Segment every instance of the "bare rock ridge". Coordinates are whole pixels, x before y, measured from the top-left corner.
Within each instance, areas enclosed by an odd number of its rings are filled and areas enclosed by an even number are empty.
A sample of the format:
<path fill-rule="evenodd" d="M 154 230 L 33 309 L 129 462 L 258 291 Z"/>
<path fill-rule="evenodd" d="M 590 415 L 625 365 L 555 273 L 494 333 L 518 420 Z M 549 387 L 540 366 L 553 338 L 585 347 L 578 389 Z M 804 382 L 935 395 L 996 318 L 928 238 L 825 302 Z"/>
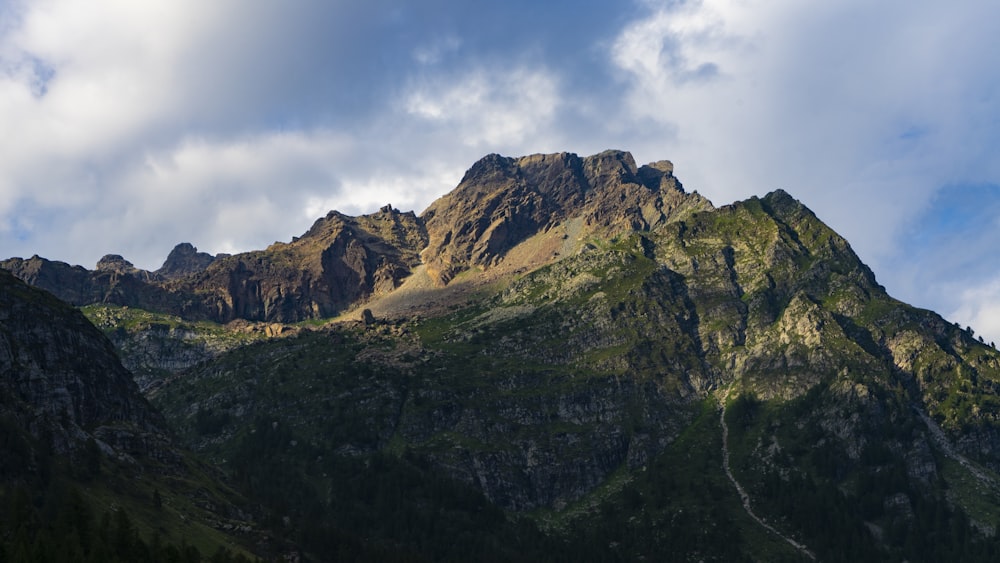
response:
<path fill-rule="evenodd" d="M 430 241 L 424 256 L 429 272 L 438 283 L 445 284 L 458 273 L 472 266 L 491 266 L 513 246 L 540 231 L 571 218 L 580 218 L 586 230 L 624 231 L 647 230 L 671 220 L 674 213 L 680 209 L 700 206 L 710 208 L 711 204 L 696 194 L 686 194 L 672 173 L 674 167 L 666 160 L 638 168 L 631 154 L 621 151 L 606 151 L 584 159 L 574 154 L 533 155 L 515 159 L 492 154 L 483 158 L 472 167 L 455 190 L 433 203 L 423 214 Z"/>
<path fill-rule="evenodd" d="M 421 220 L 412 212 L 404 213 L 388 206 L 373 214 L 353 218 L 334 211 L 318 220 L 308 232 L 289 243 L 276 243 L 265 250 L 215 257 L 198 251 L 189 244 L 178 245 L 157 272 L 138 270 L 121 257 L 110 256 L 103 258 L 94 271 L 34 256 L 28 259 L 13 258 L 0 262 L 0 267 L 74 305 L 101 303 L 130 306 L 173 314 L 189 319 L 208 319 L 223 323 L 238 319 L 274 322 L 290 322 L 331 316 L 368 297 L 394 289 L 419 261 L 419 250 L 426 245 L 426 236 Z"/>
<path fill-rule="evenodd" d="M 140 272 L 130 261 L 119 255 L 108 254 L 101 258 L 97 263 L 95 269 L 99 271 L 104 271 L 121 274 L 126 273 L 130 274 Z"/>
<path fill-rule="evenodd" d="M 159 277 L 165 279 L 174 279 L 202 272 L 215 261 L 216 257 L 208 253 L 200 252 L 191 243 L 179 243 L 170 253 L 162 266 L 154 273 Z"/>
<path fill-rule="evenodd" d="M 455 190 L 432 204 L 421 216 L 386 206 L 375 213 L 354 218 L 334 211 L 316 221 L 311 230 L 287 243 L 276 243 L 264 250 L 214 257 L 185 242 L 175 247 L 157 272 L 139 270 L 121 256 L 107 255 L 92 270 L 35 257 L 28 259 L 13 258 L 0 262 L 0 267 L 74 305 L 105 303 L 155 310 L 188 318 L 228 322 L 235 319 L 272 322 L 291 322 L 332 316 L 375 297 L 392 291 L 423 262 L 434 283 L 445 285 L 459 273 L 473 267 L 488 268 L 500 261 L 511 248 L 534 235 L 573 218 L 588 232 L 613 233 L 649 229 L 667 222 L 683 210 L 712 208 L 710 203 L 696 194 L 686 194 L 667 160 L 638 167 L 629 152 L 606 151 L 587 158 L 568 153 L 510 158 L 491 154 L 473 165 Z"/>
<path fill-rule="evenodd" d="M 320 219 L 302 236 L 289 243 L 275 243 L 265 250 L 244 253 L 216 260 L 203 272 L 178 281 L 178 291 L 203 294 L 200 311 L 182 312 L 182 316 L 194 314 L 222 321 L 237 319 L 290 322 L 331 316 L 372 295 L 393 290 L 419 261 L 417 253 L 424 239 L 422 226 L 413 212 L 403 213 L 388 206 L 375 213 L 354 218 L 334 211 Z"/>

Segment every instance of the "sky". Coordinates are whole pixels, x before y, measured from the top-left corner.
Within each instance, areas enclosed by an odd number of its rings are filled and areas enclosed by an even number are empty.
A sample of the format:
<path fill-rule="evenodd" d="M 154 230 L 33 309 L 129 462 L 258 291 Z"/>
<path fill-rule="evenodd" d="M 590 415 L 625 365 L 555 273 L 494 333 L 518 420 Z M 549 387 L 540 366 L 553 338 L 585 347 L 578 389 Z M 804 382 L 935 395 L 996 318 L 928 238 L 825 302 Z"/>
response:
<path fill-rule="evenodd" d="M 629 150 L 640 164 L 669 158 L 686 189 L 706 196 L 719 206 L 781 188 L 792 194 L 847 239 L 892 295 L 1000 342 L 1000 157 L 1000 65 L 995 56 L 1000 38 L 1000 4 L 994 1 L 856 0 L 805 3 L 800 0 L 574 0 L 485 2 L 477 0 L 142 0 L 0 0 L 0 258 L 36 255 L 91 267 L 105 254 L 121 254 L 141 268 L 157 269 L 175 244 L 188 241 L 207 253 L 246 251 L 299 235 L 331 208 L 356 216 L 387 205 L 418 212 L 456 186 L 466 169 L 485 154 L 521 155 L 567 151 L 586 156 L 610 148 Z"/>

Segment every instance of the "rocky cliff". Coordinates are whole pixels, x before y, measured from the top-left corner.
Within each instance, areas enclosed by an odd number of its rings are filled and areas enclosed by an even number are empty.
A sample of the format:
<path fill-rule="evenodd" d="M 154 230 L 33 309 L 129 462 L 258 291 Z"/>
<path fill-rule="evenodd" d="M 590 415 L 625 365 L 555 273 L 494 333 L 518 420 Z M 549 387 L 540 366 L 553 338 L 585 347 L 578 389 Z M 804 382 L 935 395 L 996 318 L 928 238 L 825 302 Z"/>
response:
<path fill-rule="evenodd" d="M 175 441 L 162 415 L 141 395 L 131 373 L 123 367 L 111 342 L 81 312 L 42 290 L 29 286 L 6 271 L 0 271 L 0 437 L 4 450 L 0 465 L 0 553 L 36 560 L 59 560 L 64 552 L 101 561 L 117 552 L 119 558 L 144 557 L 136 553 L 166 553 L 186 549 L 189 557 L 215 552 L 221 562 L 234 560 L 233 553 L 250 553 L 247 547 L 260 539 L 245 502 L 224 483 L 221 473 L 201 463 Z M 110 546 L 106 537 L 112 513 L 120 539 Z"/>
<path fill-rule="evenodd" d="M 320 219 L 305 234 L 289 243 L 276 243 L 266 250 L 235 255 L 217 260 L 202 272 L 175 285 L 178 291 L 201 295 L 202 316 L 224 322 L 236 319 L 287 322 L 329 317 L 371 297 L 393 290 L 419 261 L 418 251 L 427 242 L 421 223 L 412 212 L 403 213 L 387 205 L 377 213 L 356 218 L 333 212 Z"/>

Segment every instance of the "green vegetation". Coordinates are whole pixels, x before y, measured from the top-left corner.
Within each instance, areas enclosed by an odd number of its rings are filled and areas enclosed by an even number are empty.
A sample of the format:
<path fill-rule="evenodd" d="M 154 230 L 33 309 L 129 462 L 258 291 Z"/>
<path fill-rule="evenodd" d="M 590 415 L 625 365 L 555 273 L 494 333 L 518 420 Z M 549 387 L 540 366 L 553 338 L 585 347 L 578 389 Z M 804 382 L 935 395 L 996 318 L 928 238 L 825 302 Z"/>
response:
<path fill-rule="evenodd" d="M 921 429 L 915 421 L 890 427 L 866 427 L 863 435 L 868 442 L 852 454 L 851 448 L 861 444 L 838 440 L 825 429 L 838 423 L 835 415 L 831 418 L 831 406 L 842 413 L 870 414 L 872 408 L 889 408 L 896 399 L 890 392 L 879 397 L 877 405 L 845 403 L 825 384 L 790 402 L 761 401 L 745 393 L 732 400 L 727 411 L 734 474 L 748 487 L 759 511 L 772 521 L 794 528 L 821 561 L 993 561 L 1000 552 L 1000 539 L 978 533 L 970 526 L 964 508 L 946 500 L 947 483 L 957 483 L 963 472 L 953 469 L 938 475 L 914 476 L 898 453 L 920 439 Z"/>
<path fill-rule="evenodd" d="M 697 415 L 671 445 L 641 470 L 631 472 L 630 480 L 610 495 L 605 495 L 583 515 L 573 512 L 560 516 L 570 520 L 560 526 L 567 529 L 568 542 L 578 547 L 581 560 L 629 561 L 644 560 L 761 561 L 801 561 L 802 557 L 789 546 L 775 538 L 752 521 L 743 510 L 739 498 L 722 471 L 721 434 L 714 402 L 708 399 L 697 406 Z M 601 554 L 594 560 L 588 554 Z M 580 502 L 587 507 L 588 500 Z"/>
<path fill-rule="evenodd" d="M 156 467 L 154 472 L 145 475 L 137 474 L 135 465 L 104 457 L 92 439 L 69 460 L 55 455 L 50 445 L 26 435 L 9 420 L 0 420 L 0 444 L 4 452 L 0 473 L 0 552 L 3 561 L 19 562 L 80 561 L 213 561 L 223 562 L 249 561 L 253 556 L 233 538 L 207 524 L 218 517 L 205 509 L 203 503 L 209 500 L 215 507 L 234 506 L 235 493 L 221 489 L 216 480 L 189 464 L 181 473 L 168 466 Z M 182 481 L 181 474 L 190 476 Z"/>
<path fill-rule="evenodd" d="M 110 335 L 118 333 L 136 333 L 146 331 L 182 331 L 188 333 L 187 339 L 202 342 L 216 343 L 220 347 L 241 345 L 264 339 L 266 335 L 260 332 L 234 330 L 210 321 L 186 321 L 177 316 L 128 307 L 104 304 L 93 304 L 81 307 L 81 311 L 96 326 Z"/>
<path fill-rule="evenodd" d="M 233 550 L 221 545 L 214 550 L 206 553 L 190 543 L 186 536 L 179 541 L 168 541 L 157 531 L 144 535 L 125 508 L 117 507 L 99 514 L 80 487 L 55 480 L 42 495 L 33 495 L 26 487 L 16 487 L 12 490 L 0 490 L 0 529 L 11 532 L 0 538 L 0 554 L 6 555 L 3 560 L 13 563 L 66 561 L 125 562 L 135 561 L 192 563 L 207 561 L 214 563 L 247 562 L 251 560 L 242 549 Z"/>
<path fill-rule="evenodd" d="M 924 552 L 939 558 L 990 559 L 996 543 L 968 525 L 967 506 L 977 521 L 994 518 L 992 510 L 969 501 L 970 489 L 953 469 L 912 476 L 920 462 L 943 467 L 913 410 L 915 382 L 896 370 L 907 369 L 930 391 L 941 377 L 941 397 L 928 393 L 931 414 L 965 421 L 995 413 L 995 356 L 962 339 L 949 325 L 907 354 L 904 332 L 932 326 L 935 318 L 888 299 L 842 241 L 810 214 L 783 201 L 755 200 L 714 213 L 699 213 L 645 241 L 638 235 L 591 243 L 594 248 L 523 275 L 493 294 L 437 317 L 354 329 L 332 326 L 302 336 L 244 346 L 190 372 L 154 397 L 184 437 L 202 452 L 223 463 L 240 489 L 269 508 L 271 528 L 284 531 L 311 553 L 329 552 L 360 560 L 397 558 L 627 561 L 679 553 L 681 559 L 800 561 L 804 556 L 748 516 L 721 466 L 721 428 L 704 387 L 731 380 L 746 391 L 732 397 L 727 411 L 733 472 L 751 494 L 755 510 L 783 533 L 801 540 L 823 561 L 921 560 Z M 928 459 L 908 462 L 905 454 L 917 441 Z M 582 469 L 549 477 L 553 467 Z M 929 547 L 925 537 L 949 537 Z"/>
<path fill-rule="evenodd" d="M 103 304 L 83 306 L 81 310 L 92 323 L 103 331 L 116 346 L 123 363 L 135 376 L 137 381 L 144 390 L 154 387 L 178 370 L 210 359 L 225 351 L 266 339 L 269 334 L 260 327 L 246 326 L 224 326 L 208 321 L 186 321 L 179 317 L 135 308 Z"/>
<path fill-rule="evenodd" d="M 997 488 L 986 483 L 999 466 L 1000 353 L 930 312 L 914 309 L 890 298 L 840 237 L 782 191 L 765 197 L 675 218 L 652 232 L 583 233 L 580 252 L 511 278 L 437 316 L 360 324 L 305 322 L 299 335 L 279 338 L 127 308 L 93 306 L 83 309 L 136 363 L 170 340 L 200 346 L 198 353 L 173 347 L 174 376 L 148 394 L 187 445 L 222 468 L 233 487 L 259 505 L 259 525 L 302 549 L 305 559 L 361 561 L 458 560 L 497 561 L 802 561 L 805 557 L 778 535 L 801 541 L 822 561 L 996 560 L 1000 539 L 985 532 L 1000 523 Z M 95 448 L 87 447 L 78 461 L 79 478 L 95 483 L 80 494 L 94 507 L 116 503 L 151 551 L 154 538 L 175 543 L 180 528 L 201 553 L 213 553 L 222 540 L 215 529 L 156 515 L 195 512 L 201 502 L 226 504 L 228 492 L 205 475 L 171 487 L 169 478 L 135 486 L 109 477 Z M 722 432 L 715 398 L 729 388 L 726 422 L 731 472 L 750 495 L 752 510 L 781 534 L 774 533 L 748 514 L 722 466 Z M 10 454 L 0 469 L 32 459 L 31 446 L 0 425 L 0 437 Z M 288 251 L 274 267 L 290 271 L 298 258 Z M 923 421 L 925 411 L 946 433 L 941 439 Z M 127 501 L 111 494 L 118 488 L 130 492 Z M 465 269 L 469 282 L 484 273 Z M 190 490 L 210 491 L 193 501 Z"/>

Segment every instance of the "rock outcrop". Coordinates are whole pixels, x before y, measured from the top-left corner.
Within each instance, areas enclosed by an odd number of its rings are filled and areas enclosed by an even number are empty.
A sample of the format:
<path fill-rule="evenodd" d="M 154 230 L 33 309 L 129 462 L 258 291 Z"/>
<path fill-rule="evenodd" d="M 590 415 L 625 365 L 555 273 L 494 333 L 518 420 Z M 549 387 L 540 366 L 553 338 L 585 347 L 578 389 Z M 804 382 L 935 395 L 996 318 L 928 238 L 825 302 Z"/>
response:
<path fill-rule="evenodd" d="M 333 211 L 319 220 L 302 236 L 289 243 L 275 243 L 266 250 L 239 254 L 215 260 L 204 272 L 185 279 L 179 287 L 184 293 L 201 295 L 202 316 L 221 322 L 237 319 L 273 322 L 294 322 L 306 319 L 332 316 L 373 296 L 395 289 L 419 262 L 418 251 L 427 242 L 420 220 L 411 212 L 405 214 L 387 205 L 377 213 L 354 218 Z"/>
<path fill-rule="evenodd" d="M 178 245 L 158 271 L 150 272 L 137 269 L 121 256 L 111 255 L 103 257 L 94 271 L 37 257 L 29 259 L 11 258 L 0 263 L 0 267 L 33 285 L 52 292 L 61 299 L 78 306 L 99 303 L 128 306 L 177 315 L 190 320 L 207 319 L 223 323 L 236 319 L 271 322 L 291 322 L 332 316 L 366 299 L 395 289 L 419 262 L 419 252 L 426 244 L 427 238 L 421 220 L 412 212 L 403 213 L 387 205 L 375 214 L 353 217 L 334 212 L 318 220 L 308 232 L 289 243 L 275 243 L 266 250 L 216 257 L 198 251 L 188 243 Z"/>
<path fill-rule="evenodd" d="M 163 279 L 176 279 L 200 273 L 213 263 L 216 257 L 208 253 L 200 252 L 191 243 L 180 243 L 171 251 L 162 266 L 154 274 Z"/>
<path fill-rule="evenodd" d="M 477 162 L 468 172 L 455 190 L 433 203 L 422 215 L 428 230 L 429 244 L 424 256 L 430 274 L 441 285 L 448 283 L 457 273 L 474 266 L 489 267 L 501 259 L 508 250 L 537 233 L 572 218 L 582 220 L 586 234 L 612 235 L 635 230 L 646 230 L 670 221 L 681 211 L 711 208 L 711 203 L 695 194 L 686 194 L 672 173 L 672 164 L 665 160 L 638 168 L 630 153 L 619 151 L 606 151 L 584 159 L 569 153 L 512 158 L 490 155 Z"/>

